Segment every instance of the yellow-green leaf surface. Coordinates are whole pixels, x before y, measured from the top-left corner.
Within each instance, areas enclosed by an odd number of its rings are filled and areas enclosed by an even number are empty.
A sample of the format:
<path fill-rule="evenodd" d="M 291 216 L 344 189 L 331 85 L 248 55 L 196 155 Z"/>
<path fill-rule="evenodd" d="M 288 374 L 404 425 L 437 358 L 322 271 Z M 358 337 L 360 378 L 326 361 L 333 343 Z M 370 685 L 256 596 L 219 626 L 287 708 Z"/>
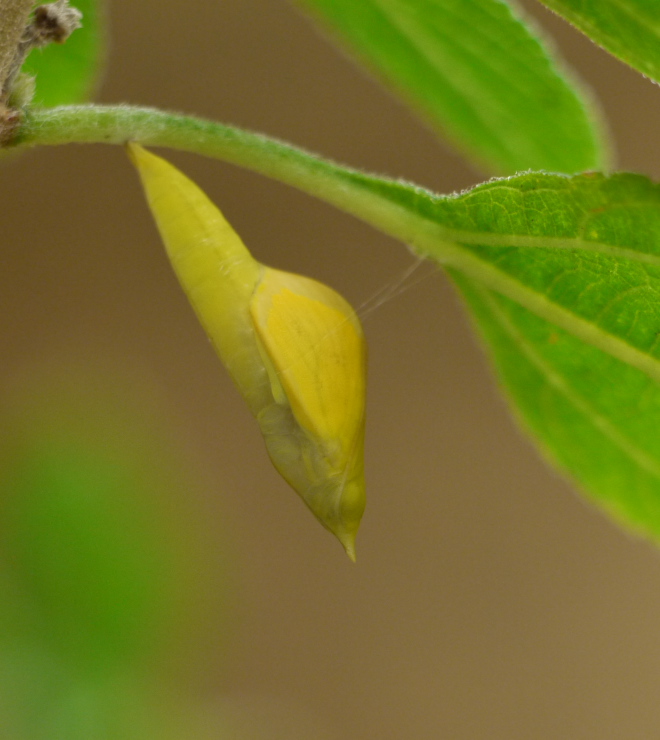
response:
<path fill-rule="evenodd" d="M 349 48 L 454 145 L 488 171 L 503 174 L 529 169 L 569 172 L 603 168 L 605 158 L 595 113 L 588 98 L 555 61 L 540 39 L 523 23 L 519 11 L 501 0 L 326 0 L 296 0 L 330 28 Z"/>
<path fill-rule="evenodd" d="M 54 44 L 32 50 L 22 70 L 36 78 L 35 106 L 55 106 L 82 102 L 89 99 L 99 81 L 105 55 L 104 10 L 102 0 L 75 0 L 70 4 L 83 13 L 82 27 L 73 32 L 64 44 Z"/>
<path fill-rule="evenodd" d="M 539 0 L 545 5 L 568 20 L 595 42 L 620 59 L 657 82 L 660 82 L 660 4 L 655 0 Z"/>

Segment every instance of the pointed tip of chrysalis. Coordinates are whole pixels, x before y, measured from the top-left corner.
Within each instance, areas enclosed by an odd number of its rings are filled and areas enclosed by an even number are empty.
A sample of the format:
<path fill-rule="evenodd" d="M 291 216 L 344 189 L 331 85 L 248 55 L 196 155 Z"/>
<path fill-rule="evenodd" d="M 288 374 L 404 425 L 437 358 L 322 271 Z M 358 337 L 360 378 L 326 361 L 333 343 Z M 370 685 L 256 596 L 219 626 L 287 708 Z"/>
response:
<path fill-rule="evenodd" d="M 350 560 L 355 564 L 356 561 L 355 534 L 356 533 L 346 533 L 342 535 L 337 534 L 338 539 L 344 548 L 346 553 Z"/>
<path fill-rule="evenodd" d="M 357 530 L 350 531 L 342 527 L 339 531 L 335 529 L 331 530 L 334 535 L 339 541 L 347 554 L 350 561 L 354 563 L 356 559 L 355 548 L 355 537 L 357 534 Z"/>
<path fill-rule="evenodd" d="M 338 517 L 326 518 L 323 522 L 328 529 L 335 535 L 342 545 L 347 555 L 352 562 L 356 563 L 356 539 L 365 507 L 365 496 L 364 479 L 362 475 L 358 475 L 356 479 L 348 482 L 343 486 Z"/>

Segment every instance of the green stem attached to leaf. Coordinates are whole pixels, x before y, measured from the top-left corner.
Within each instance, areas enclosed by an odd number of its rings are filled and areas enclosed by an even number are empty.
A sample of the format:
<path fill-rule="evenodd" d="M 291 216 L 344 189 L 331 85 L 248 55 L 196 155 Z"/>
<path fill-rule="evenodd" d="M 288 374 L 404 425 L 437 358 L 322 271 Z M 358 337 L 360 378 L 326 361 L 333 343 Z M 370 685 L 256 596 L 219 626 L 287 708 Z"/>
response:
<path fill-rule="evenodd" d="M 12 142 L 11 150 L 36 146 L 75 143 L 123 144 L 128 141 L 198 153 L 241 166 L 288 184 L 344 210 L 408 245 L 421 255 L 455 269 L 623 362 L 636 368 L 655 380 L 660 382 L 660 360 L 601 327 L 522 282 L 471 246 L 511 247 L 514 242 L 531 241 L 520 245 L 562 250 L 570 249 L 609 253 L 613 247 L 591 238 L 551 236 L 538 237 L 478 229 L 453 228 L 455 196 L 439 196 L 417 186 L 376 177 L 336 164 L 292 146 L 264 136 L 215 122 L 154 109 L 125 106 L 83 105 L 30 111 Z M 569 178 L 550 175 L 538 175 L 564 184 L 571 182 Z M 640 262 L 654 256 L 638 251 Z M 635 256 L 631 250 L 620 250 L 628 254 Z M 502 180 L 502 188 L 511 181 Z"/>

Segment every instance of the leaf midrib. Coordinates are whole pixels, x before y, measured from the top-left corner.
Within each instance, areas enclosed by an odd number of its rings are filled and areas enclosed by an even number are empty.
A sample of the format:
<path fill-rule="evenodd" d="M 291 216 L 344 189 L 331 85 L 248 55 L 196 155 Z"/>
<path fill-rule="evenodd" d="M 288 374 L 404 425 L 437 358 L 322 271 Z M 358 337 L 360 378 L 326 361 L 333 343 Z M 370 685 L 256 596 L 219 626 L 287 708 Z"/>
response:
<path fill-rule="evenodd" d="M 602 242 L 583 240 L 577 237 L 547 237 L 497 233 L 471 232 L 441 228 L 442 232 L 442 240 L 467 245 L 504 248 L 508 247 L 556 250 L 570 250 L 591 252 L 611 257 L 629 260 L 654 266 L 660 268 L 660 255 L 651 253 L 643 252 L 630 248 L 613 246 Z"/>
<path fill-rule="evenodd" d="M 593 322 L 576 314 L 554 302 L 544 294 L 530 288 L 514 278 L 508 273 L 497 269 L 492 263 L 482 260 L 477 256 L 458 247 L 454 250 L 448 249 L 448 258 L 443 262 L 448 266 L 453 267 L 467 276 L 524 307 L 540 317 L 615 358 L 641 371 L 655 381 L 660 383 L 660 360 L 637 348 L 617 336 L 606 331 Z"/>

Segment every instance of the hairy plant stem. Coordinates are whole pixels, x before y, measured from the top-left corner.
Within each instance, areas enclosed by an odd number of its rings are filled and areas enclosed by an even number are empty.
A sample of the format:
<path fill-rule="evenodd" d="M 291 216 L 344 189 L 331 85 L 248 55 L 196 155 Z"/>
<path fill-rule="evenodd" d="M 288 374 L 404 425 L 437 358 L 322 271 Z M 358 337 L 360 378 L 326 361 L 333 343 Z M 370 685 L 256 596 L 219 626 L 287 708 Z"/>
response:
<path fill-rule="evenodd" d="M 116 106 L 84 105 L 29 111 L 6 151 L 45 145 L 58 145 L 70 143 L 91 143 L 122 144 L 130 140 L 149 146 L 164 147 L 192 152 L 241 166 L 293 186 L 354 215 L 390 235 L 424 251 L 423 243 L 430 239 L 434 244 L 434 257 L 438 258 L 438 241 L 442 241 L 445 233 L 439 225 L 401 206 L 396 200 L 401 190 L 410 191 L 410 186 L 378 178 L 341 166 L 292 146 L 261 135 L 203 119 L 151 109 L 120 105 Z M 419 198 L 440 197 L 418 188 Z"/>

